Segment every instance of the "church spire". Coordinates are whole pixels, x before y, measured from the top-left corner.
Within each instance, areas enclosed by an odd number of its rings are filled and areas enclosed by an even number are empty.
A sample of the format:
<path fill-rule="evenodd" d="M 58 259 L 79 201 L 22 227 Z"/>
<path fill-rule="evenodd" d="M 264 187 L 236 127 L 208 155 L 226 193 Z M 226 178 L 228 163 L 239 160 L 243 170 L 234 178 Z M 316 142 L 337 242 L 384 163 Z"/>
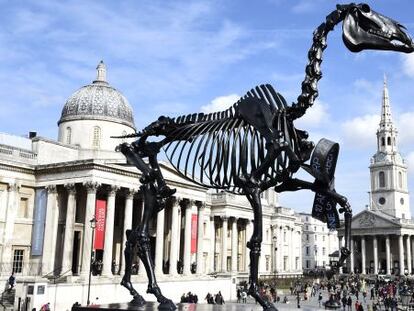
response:
<path fill-rule="evenodd" d="M 392 121 L 391 108 L 388 89 L 386 75 L 384 74 L 383 90 L 381 112 L 381 118 L 378 130 L 377 129 L 378 149 L 379 152 L 388 153 L 393 153 L 397 151 L 396 137 L 398 133 Z"/>

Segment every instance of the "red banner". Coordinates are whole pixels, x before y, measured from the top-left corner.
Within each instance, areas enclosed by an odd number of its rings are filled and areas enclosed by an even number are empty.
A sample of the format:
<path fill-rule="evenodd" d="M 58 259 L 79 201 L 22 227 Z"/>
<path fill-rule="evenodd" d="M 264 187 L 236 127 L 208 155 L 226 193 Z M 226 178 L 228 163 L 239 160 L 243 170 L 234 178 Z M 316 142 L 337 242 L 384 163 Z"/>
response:
<path fill-rule="evenodd" d="M 104 248 L 105 229 L 106 209 L 106 201 L 104 200 L 96 200 L 96 204 L 95 217 L 97 221 L 95 230 L 95 234 L 94 249 L 98 249 L 103 250 Z"/>
<path fill-rule="evenodd" d="M 191 252 L 192 254 L 197 252 L 197 231 L 198 215 L 196 214 L 192 214 L 191 231 Z"/>

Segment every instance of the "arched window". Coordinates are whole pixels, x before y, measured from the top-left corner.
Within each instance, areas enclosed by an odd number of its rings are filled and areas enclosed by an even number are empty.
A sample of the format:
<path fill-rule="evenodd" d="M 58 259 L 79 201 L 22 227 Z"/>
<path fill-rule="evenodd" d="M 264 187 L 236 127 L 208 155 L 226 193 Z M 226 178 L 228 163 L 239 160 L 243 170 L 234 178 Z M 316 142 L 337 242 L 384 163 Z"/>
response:
<path fill-rule="evenodd" d="M 71 127 L 67 127 L 66 130 L 66 144 L 71 144 L 71 133 L 72 135 L 71 131 Z"/>
<path fill-rule="evenodd" d="M 385 139 L 383 136 L 381 139 L 381 146 L 385 146 Z"/>
<path fill-rule="evenodd" d="M 385 178 L 385 174 L 382 170 L 380 173 L 379 171 L 379 187 L 382 187 L 380 188 L 386 187 Z"/>
<path fill-rule="evenodd" d="M 93 144 L 92 144 L 94 148 L 98 148 L 100 147 L 101 131 L 100 127 L 96 126 L 93 129 Z"/>
<path fill-rule="evenodd" d="M 399 172 L 398 174 L 398 178 L 399 188 L 401 189 L 402 188 L 403 180 L 402 176 L 402 172 Z"/>
<path fill-rule="evenodd" d="M 390 147 L 391 143 L 391 137 L 387 137 L 387 143 Z"/>

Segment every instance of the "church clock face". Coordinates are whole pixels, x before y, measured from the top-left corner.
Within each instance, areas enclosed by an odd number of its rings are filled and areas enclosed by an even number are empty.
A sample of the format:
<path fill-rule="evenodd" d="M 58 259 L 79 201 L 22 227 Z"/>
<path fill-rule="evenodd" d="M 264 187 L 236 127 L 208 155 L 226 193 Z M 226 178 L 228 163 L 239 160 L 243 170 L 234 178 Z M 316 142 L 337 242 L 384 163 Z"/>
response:
<path fill-rule="evenodd" d="M 378 204 L 384 205 L 386 201 L 387 200 L 383 197 L 380 197 L 378 201 L 380 203 Z"/>

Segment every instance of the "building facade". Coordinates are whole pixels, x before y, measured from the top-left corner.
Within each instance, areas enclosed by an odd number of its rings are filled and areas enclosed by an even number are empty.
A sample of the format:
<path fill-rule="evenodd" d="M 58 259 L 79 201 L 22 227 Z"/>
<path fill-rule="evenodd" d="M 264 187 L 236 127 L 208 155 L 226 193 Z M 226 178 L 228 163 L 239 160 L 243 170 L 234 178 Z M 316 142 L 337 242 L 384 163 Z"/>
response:
<path fill-rule="evenodd" d="M 339 246 L 338 241 L 337 231 L 332 231 L 327 228 L 326 224 L 312 217 L 311 214 L 305 213 L 300 213 L 301 219 L 303 224 L 302 247 L 302 264 L 304 272 L 313 272 L 322 271 L 329 268 L 330 260 L 329 255 L 337 251 Z"/>
<path fill-rule="evenodd" d="M 371 184 L 370 201 L 368 208 L 354 216 L 352 222 L 352 232 L 351 255 L 348 261 L 347 271 L 368 274 L 413 274 L 414 223 L 411 217 L 407 179 L 407 165 L 398 150 L 398 132 L 393 123 L 387 83 L 384 79 L 381 113 L 381 119 L 377 133 L 377 150 L 371 160 L 370 169 Z M 343 227 L 339 231 L 340 243 L 343 244 Z"/>
<path fill-rule="evenodd" d="M 123 155 L 114 151 L 120 140 L 109 138 L 134 132 L 135 128 L 132 109 L 125 97 L 107 82 L 105 65 L 102 61 L 97 68 L 97 77 L 92 83 L 79 89 L 66 101 L 58 125 L 58 141 L 47 139 L 32 133 L 28 137 L 19 137 L 4 133 L 0 135 L 0 276 L 5 279 L 14 271 L 18 279 L 17 294 L 23 298 L 31 295 L 31 304 L 51 301 L 54 310 L 67 309 L 76 301 L 86 303 L 86 289 L 91 259 L 102 264 L 101 273 L 92 277 L 92 296 L 101 295 L 100 302 L 129 301 L 129 293 L 119 285 L 124 267 L 125 230 L 139 225 L 143 209 L 143 200 L 139 188 L 140 172 L 126 162 Z M 161 162 L 161 168 L 167 183 L 178 191 L 150 224 L 150 235 L 157 278 L 168 295 L 176 302 L 182 294 L 190 289 L 201 297 L 221 290 L 226 300 L 234 297 L 236 283 L 248 279 L 249 255 L 246 244 L 252 233 L 253 213 L 245 197 L 222 193 L 210 192 L 180 177 L 168 163 Z M 263 243 L 259 269 L 260 275 L 297 275 L 302 273 L 302 251 L 301 247 L 302 225 L 300 217 L 290 209 L 279 207 L 276 192 L 263 192 Z M 133 281 L 142 295 L 149 300 L 155 298 L 146 294 L 146 279 L 138 258 L 134 258 L 135 275 Z M 91 220 L 95 215 L 98 221 L 95 229 L 91 228 Z M 92 229 L 96 238 L 92 241 Z"/>

